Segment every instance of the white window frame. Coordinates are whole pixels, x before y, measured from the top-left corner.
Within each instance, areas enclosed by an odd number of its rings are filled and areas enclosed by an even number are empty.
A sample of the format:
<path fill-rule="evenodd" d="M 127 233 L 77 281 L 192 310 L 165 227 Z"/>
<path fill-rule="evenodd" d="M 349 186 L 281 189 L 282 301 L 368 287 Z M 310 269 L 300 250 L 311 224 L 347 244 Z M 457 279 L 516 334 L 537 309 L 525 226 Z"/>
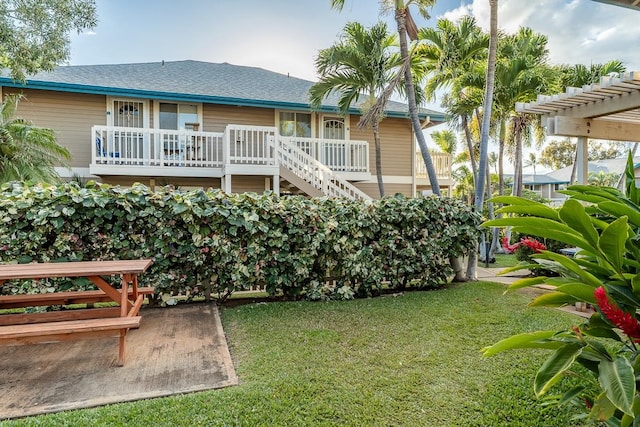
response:
<path fill-rule="evenodd" d="M 179 104 L 192 105 L 196 105 L 197 109 L 197 113 L 199 126 L 199 130 L 202 131 L 203 129 L 203 110 L 202 103 L 192 102 L 184 102 L 168 100 L 155 100 L 154 105 L 153 111 L 154 115 L 154 129 L 160 129 L 159 125 L 160 109 L 160 103 L 174 104 L 179 105 Z"/>
<path fill-rule="evenodd" d="M 325 138 L 324 131 L 324 125 L 325 119 L 341 119 L 344 121 L 345 129 L 345 136 L 344 140 L 349 142 L 350 138 L 350 115 L 341 116 L 334 114 L 321 114 L 320 117 L 319 124 L 320 134 L 320 138 Z"/>
<path fill-rule="evenodd" d="M 118 101 L 127 102 L 141 102 L 143 105 L 143 128 L 147 129 L 150 127 L 149 100 L 147 99 L 134 98 L 120 97 L 114 97 L 108 96 L 106 100 L 107 127 L 108 126 L 114 127 L 114 118 L 116 113 L 114 110 L 114 102 Z"/>
<path fill-rule="evenodd" d="M 316 132 L 316 116 L 313 112 L 301 110 L 280 110 L 276 109 L 274 112 L 274 116 L 275 126 L 279 133 L 280 125 L 279 127 L 280 117 L 280 113 L 287 113 L 306 114 L 310 114 L 311 118 L 311 138 L 315 138 Z"/>

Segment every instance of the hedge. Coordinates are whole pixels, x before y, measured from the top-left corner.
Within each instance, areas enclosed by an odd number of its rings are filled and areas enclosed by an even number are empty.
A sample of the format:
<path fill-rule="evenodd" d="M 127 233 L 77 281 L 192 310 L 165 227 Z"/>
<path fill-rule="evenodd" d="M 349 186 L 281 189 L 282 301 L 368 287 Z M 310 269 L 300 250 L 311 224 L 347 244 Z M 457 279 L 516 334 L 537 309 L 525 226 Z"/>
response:
<path fill-rule="evenodd" d="M 218 190 L 181 191 L 170 187 L 154 190 L 140 184 L 124 188 L 89 182 L 83 188 L 73 182 L 55 186 L 10 183 L 0 186 L 0 262 L 17 262 L 153 258 L 154 262 L 149 271 L 140 277 L 141 285 L 156 286 L 156 293 L 164 295 L 164 301 L 169 295 L 202 296 L 217 295 L 221 301 L 236 291 L 262 286 L 269 294 L 293 298 L 322 299 L 345 299 L 376 294 L 383 285 L 398 290 L 408 286 L 429 287 L 442 285 L 451 273 L 449 258 L 466 254 L 478 237 L 479 216 L 470 208 L 455 199 L 389 197 L 375 201 L 355 201 L 248 193 L 228 195 Z M 32 293 L 91 287 L 89 281 L 76 279 L 41 282 L 13 282 L 0 288 L 3 293 Z"/>

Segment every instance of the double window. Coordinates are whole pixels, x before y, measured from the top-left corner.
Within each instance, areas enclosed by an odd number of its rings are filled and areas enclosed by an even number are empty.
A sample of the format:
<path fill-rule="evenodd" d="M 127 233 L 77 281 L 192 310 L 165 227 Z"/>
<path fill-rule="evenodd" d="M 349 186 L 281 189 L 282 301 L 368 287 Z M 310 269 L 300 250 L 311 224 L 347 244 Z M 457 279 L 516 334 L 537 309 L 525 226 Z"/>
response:
<path fill-rule="evenodd" d="M 310 113 L 290 112 L 279 112 L 279 121 L 278 126 L 280 135 L 285 136 L 310 137 L 312 136 L 312 122 Z"/>
<path fill-rule="evenodd" d="M 172 130 L 187 129 L 193 130 L 194 126 L 199 123 L 198 108 L 197 104 L 185 104 L 165 103 L 161 102 L 159 105 L 159 128 Z"/>

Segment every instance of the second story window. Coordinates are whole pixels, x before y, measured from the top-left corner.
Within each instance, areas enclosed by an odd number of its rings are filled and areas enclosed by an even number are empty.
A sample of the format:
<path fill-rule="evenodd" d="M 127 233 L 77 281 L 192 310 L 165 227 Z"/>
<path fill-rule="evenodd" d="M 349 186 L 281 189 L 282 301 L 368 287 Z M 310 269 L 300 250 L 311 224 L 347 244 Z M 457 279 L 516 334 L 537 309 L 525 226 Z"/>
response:
<path fill-rule="evenodd" d="M 278 128 L 281 136 L 312 137 L 311 128 L 312 128 L 311 121 L 311 113 L 287 112 L 279 112 L 279 119 Z"/>
<path fill-rule="evenodd" d="M 187 128 L 186 124 L 191 124 L 199 122 L 197 105 L 193 104 L 160 103 L 159 108 L 159 129 L 170 129 L 175 130 Z"/>

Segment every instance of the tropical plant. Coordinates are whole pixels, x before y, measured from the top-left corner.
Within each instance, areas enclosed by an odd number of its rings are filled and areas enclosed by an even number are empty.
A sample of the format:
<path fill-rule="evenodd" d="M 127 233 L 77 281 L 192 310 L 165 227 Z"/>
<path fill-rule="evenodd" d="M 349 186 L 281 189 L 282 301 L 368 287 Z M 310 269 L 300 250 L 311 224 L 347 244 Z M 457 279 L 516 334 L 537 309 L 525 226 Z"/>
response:
<path fill-rule="evenodd" d="M 425 18 L 429 18 L 428 10 L 435 4 L 436 0 L 383 0 L 381 3 L 383 10 L 393 10 L 398 31 L 401 59 L 401 68 L 399 76 L 404 76 L 405 90 L 412 127 L 424 161 L 432 190 L 435 195 L 440 196 L 441 194 L 436 171 L 422 129 L 420 121 L 415 87 L 411 68 L 412 56 L 409 51 L 407 40 L 407 34 L 414 41 L 417 37 L 417 29 L 410 13 L 409 7 L 413 5 L 417 7 L 420 14 Z M 342 11 L 346 0 L 330 0 L 331 7 Z M 387 90 L 379 100 L 383 105 L 386 101 L 384 97 L 390 96 L 391 90 Z M 398 85 L 394 81 L 389 88 L 394 88 Z"/>
<path fill-rule="evenodd" d="M 29 181 L 53 183 L 60 181 L 54 166 L 66 166 L 71 157 L 69 151 L 57 143 L 53 130 L 39 127 L 28 121 L 15 116 L 22 95 L 8 95 L 0 106 L 0 183 L 11 181 Z"/>
<path fill-rule="evenodd" d="M 454 129 L 463 131 L 474 178 L 477 173 L 477 159 L 474 142 L 471 137 L 470 122 L 472 114 L 482 103 L 481 94 L 477 91 L 473 91 L 461 84 L 464 75 L 478 62 L 486 59 L 489 37 L 476 25 L 475 17 L 465 16 L 455 23 L 447 19 L 439 19 L 435 28 L 421 28 L 418 34 L 418 45 L 416 49 L 416 56 L 423 62 L 427 79 L 425 90 L 427 96 L 433 99 L 438 90 L 449 89 L 449 93 L 443 97 L 442 104 L 447 110 L 449 125 Z"/>
<path fill-rule="evenodd" d="M 359 108 L 365 112 L 375 104 L 376 99 L 392 80 L 399 64 L 399 56 L 392 50 L 396 44 L 395 38 L 388 33 L 386 24 L 380 22 L 368 29 L 358 23 L 352 22 L 345 26 L 339 42 L 328 48 L 320 51 L 315 61 L 316 69 L 321 79 L 310 88 L 310 98 L 312 107 L 318 109 L 325 98 L 335 91 L 340 97 L 338 104 L 341 114 L 346 115 L 351 107 L 358 102 L 360 96 L 365 95 L 367 99 Z M 380 196 L 384 197 L 384 187 L 382 175 L 382 158 L 379 129 L 379 125 L 383 118 L 379 114 L 371 123 L 374 138 L 376 174 Z"/>
<path fill-rule="evenodd" d="M 533 171 L 533 175 L 536 175 L 536 167 L 539 163 L 536 153 L 532 152 L 530 152 L 528 158 L 524 161 L 523 166 L 524 167 L 532 167 Z"/>
<path fill-rule="evenodd" d="M 509 291 L 543 283 L 555 286 L 555 291 L 536 297 L 529 305 L 556 307 L 580 302 L 593 305 L 595 312 L 583 324 L 561 331 L 538 331 L 512 336 L 484 349 L 485 356 L 516 348 L 550 349 L 552 353 L 538 371 L 534 381 L 534 392 L 541 397 L 566 376 L 580 377 L 582 383 L 561 396 L 556 396 L 555 401 L 560 404 L 579 402 L 590 416 L 611 426 L 631 426 L 640 424 L 640 325 L 638 313 L 640 305 L 640 190 L 636 185 L 632 156 L 629 154 L 626 173 L 626 194 L 612 188 L 579 185 L 571 186 L 564 192 L 570 197 L 559 210 L 517 197 L 498 197 L 495 201 L 508 204 L 500 210 L 507 214 L 522 215 L 493 220 L 483 225 L 500 227 L 509 226 L 517 232 L 554 239 L 580 249 L 573 259 L 547 250 L 531 256 L 536 262 L 504 270 L 509 271 L 523 268 L 552 270 L 561 276 L 552 278 L 543 276 L 518 280 L 509 287 Z"/>

